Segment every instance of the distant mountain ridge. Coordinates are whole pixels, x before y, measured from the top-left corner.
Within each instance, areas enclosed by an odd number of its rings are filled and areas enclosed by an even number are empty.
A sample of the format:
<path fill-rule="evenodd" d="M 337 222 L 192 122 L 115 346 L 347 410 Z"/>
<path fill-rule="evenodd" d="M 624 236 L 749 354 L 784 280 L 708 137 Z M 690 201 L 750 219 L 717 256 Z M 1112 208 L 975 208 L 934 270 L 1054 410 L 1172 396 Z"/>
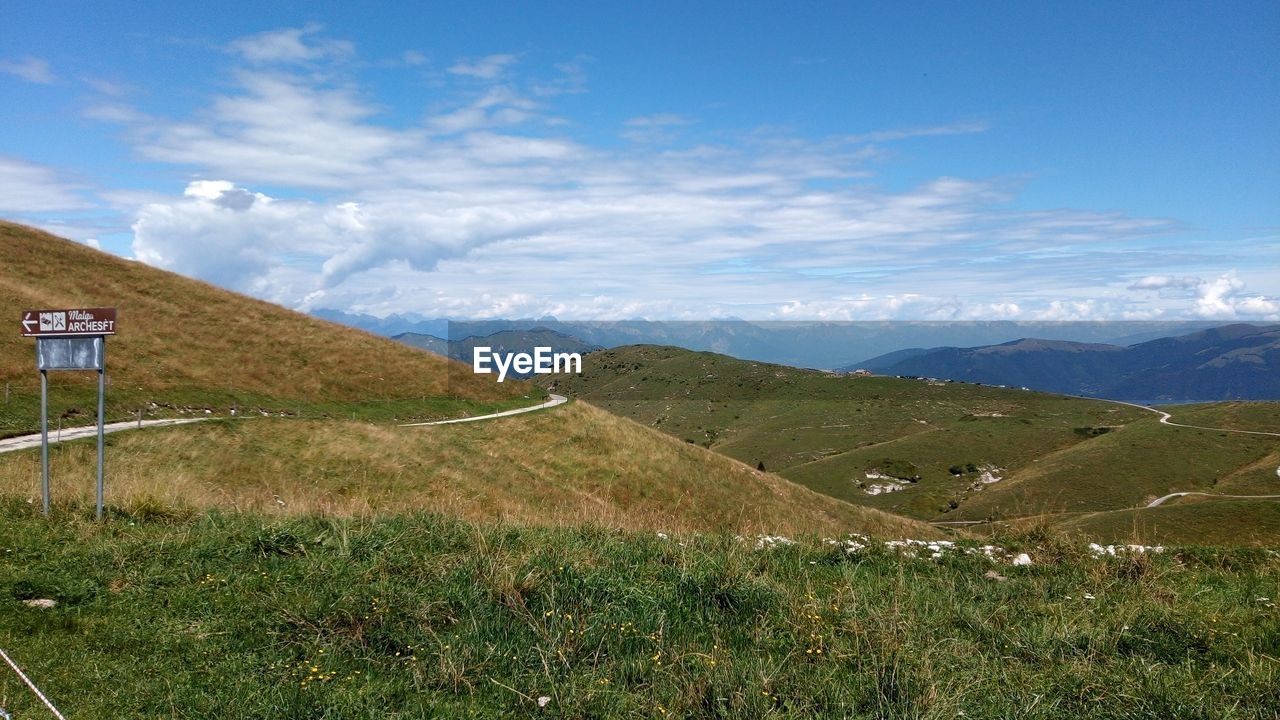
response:
<path fill-rule="evenodd" d="M 1190 332 L 1223 324 L 1206 321 L 1065 322 L 1029 321 L 750 321 L 742 319 L 577 321 L 548 317 L 513 319 L 468 320 L 429 318 L 413 314 L 395 314 L 382 318 L 330 309 L 313 309 L 311 314 L 401 340 L 406 333 L 457 338 L 486 336 L 506 330 L 525 331 L 541 327 L 570 335 L 588 344 L 609 348 L 638 344 L 671 345 L 697 351 L 711 351 L 743 359 L 820 369 L 836 369 L 858 358 L 874 357 L 904 348 L 989 345 L 1030 337 L 1091 343 L 1127 344 Z"/>
<path fill-rule="evenodd" d="M 1124 346 L 1026 338 L 996 345 L 969 347 L 945 347 L 891 353 L 841 368 L 842 372 L 862 368 L 881 374 L 931 377 L 970 382 L 1026 387 L 1038 390 L 1147 403 L 1172 403 L 1232 400 L 1280 400 L 1280 325 L 1259 326 L 1241 323 Z"/>

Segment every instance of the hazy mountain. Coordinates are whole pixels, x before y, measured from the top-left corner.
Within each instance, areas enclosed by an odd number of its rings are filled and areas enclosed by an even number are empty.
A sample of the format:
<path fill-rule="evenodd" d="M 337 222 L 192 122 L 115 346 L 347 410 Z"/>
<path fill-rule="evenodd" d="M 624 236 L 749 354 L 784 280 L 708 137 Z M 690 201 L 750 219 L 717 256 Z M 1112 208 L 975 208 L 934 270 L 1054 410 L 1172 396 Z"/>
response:
<path fill-rule="evenodd" d="M 1032 388 L 1048 391 L 1142 402 L 1181 402 L 1280 399 L 1280 325 L 1262 326 L 1236 324 L 1127 345 L 1070 342 L 1027 338 L 996 345 L 972 347 L 942 347 L 904 357 L 901 353 L 892 353 L 847 366 L 841 370 L 864 368 L 883 374 L 921 376 Z"/>
<path fill-rule="evenodd" d="M 998 344 L 1029 337 L 1079 342 L 1123 345 L 1213 327 L 1216 323 L 1172 321 L 1150 322 L 897 321 L 828 322 L 824 321 L 750 321 L 730 318 L 699 321 L 566 321 L 551 317 L 508 320 L 460 321 L 401 314 L 380 318 L 332 310 L 314 310 L 315 315 L 394 338 L 408 333 L 455 339 L 542 328 L 564 333 L 588 344 L 609 348 L 635 344 L 670 345 L 698 351 L 711 351 L 744 359 L 823 369 L 842 367 L 854 360 L 912 348 L 967 347 Z"/>

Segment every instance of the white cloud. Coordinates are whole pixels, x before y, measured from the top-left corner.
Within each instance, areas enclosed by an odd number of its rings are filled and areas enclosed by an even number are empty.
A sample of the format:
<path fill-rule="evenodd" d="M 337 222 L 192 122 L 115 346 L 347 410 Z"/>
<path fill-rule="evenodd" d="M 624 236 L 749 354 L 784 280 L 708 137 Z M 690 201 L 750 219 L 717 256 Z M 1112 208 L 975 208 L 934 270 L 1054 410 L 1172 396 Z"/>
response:
<path fill-rule="evenodd" d="M 1128 286 L 1129 290 L 1163 290 L 1167 289 L 1182 290 L 1192 290 L 1204 283 L 1201 279 L 1193 277 L 1175 277 L 1164 275 L 1150 275 L 1139 279 Z"/>
<path fill-rule="evenodd" d="M 540 105 L 507 86 L 497 86 L 489 88 L 463 106 L 450 111 L 429 116 L 426 121 L 427 127 L 438 133 L 447 134 L 498 127 L 518 125 L 535 118 Z"/>
<path fill-rule="evenodd" d="M 480 245 L 531 232 L 538 219 L 486 208 L 453 208 L 444 203 L 424 204 L 387 198 L 367 205 L 355 202 L 319 203 L 310 201 L 277 199 L 217 179 L 189 183 L 182 199 L 147 203 L 137 212 L 132 249 L 137 260 L 211 281 L 218 284 L 295 305 L 318 288 L 333 286 L 364 270 L 400 261 L 415 271 L 432 271 L 441 259 L 460 255 Z"/>
<path fill-rule="evenodd" d="M 516 62 L 517 56 L 513 54 L 493 54 L 470 61 L 460 60 L 448 68 L 449 73 L 488 80 L 496 78 L 503 74 L 507 68 Z"/>
<path fill-rule="evenodd" d="M 1268 319 L 1280 319 L 1280 299 L 1244 294 L 1245 284 L 1234 270 L 1213 280 L 1201 282 L 1197 290 L 1195 313 L 1201 317 L 1215 319 L 1235 319 L 1245 317 L 1258 317 Z"/>
<path fill-rule="evenodd" d="M 1246 283 L 1234 269 L 1210 279 L 1193 276 L 1151 275 L 1144 276 L 1128 285 L 1128 290 L 1149 293 L 1155 292 L 1159 297 L 1190 302 L 1181 306 L 1182 310 L 1194 316 L 1207 319 L 1260 319 L 1271 320 L 1280 319 L 1280 299 L 1246 291 Z M 1133 317 L 1143 318 L 1153 315 L 1151 311 L 1144 313 L 1134 312 Z"/>
<path fill-rule="evenodd" d="M 1105 317 L 1099 310 L 1097 301 L 1091 299 L 1074 301 L 1053 300 L 1044 308 L 1033 313 L 1032 318 L 1036 320 L 1047 321 L 1081 321 L 1094 320 Z"/>
<path fill-rule="evenodd" d="M 340 58 L 349 56 L 354 53 L 354 46 L 349 42 L 315 37 L 323 28 L 317 24 L 309 24 L 299 28 L 289 28 L 262 32 L 236 40 L 229 45 L 228 49 L 251 63 L 260 64 L 282 63 L 287 64 L 301 63 L 329 58 Z"/>
<path fill-rule="evenodd" d="M 0 156 L 0 211 L 18 213 L 65 211 L 84 209 L 89 205 L 79 194 L 77 186 L 61 179 L 58 172 L 52 168 L 18 159 Z"/>
<path fill-rule="evenodd" d="M 29 56 L 18 60 L 10 60 L 0 59 L 0 72 L 13 75 L 32 83 L 41 84 L 51 84 L 55 82 L 56 78 L 48 62 L 43 59 Z"/>
<path fill-rule="evenodd" d="M 205 168 L 215 175 L 249 177 L 261 182 L 308 187 L 339 187 L 354 184 L 376 171 L 376 161 L 392 156 L 409 141 L 408 134 L 381 127 L 367 121 L 376 112 L 350 88 L 321 86 L 305 79 L 285 74 L 246 71 L 236 74 L 243 92 L 218 97 L 201 121 L 148 121 L 138 127 L 138 151 L 149 159 Z"/>
<path fill-rule="evenodd" d="M 733 315 L 758 318 L 1099 319 L 1177 313 L 1265 311 L 1272 300 L 1229 287 L 1197 304 L 1178 264 L 1150 247 L 1150 238 L 1179 228 L 1167 219 L 1067 209 L 1036 211 L 1014 209 L 1021 187 L 1009 180 L 937 177 L 903 189 L 878 186 L 868 167 L 879 142 L 984 131 L 984 123 L 953 123 L 809 140 L 767 130 L 730 141 L 671 151 L 643 143 L 615 149 L 591 145 L 582 128 L 549 126 L 552 93 L 521 84 L 510 70 L 516 55 L 499 55 L 456 64 L 450 73 L 464 77 L 397 115 L 424 118 L 418 125 L 392 125 L 362 89 L 319 72 L 255 68 L 235 72 L 236 87 L 188 118 L 124 117 L 140 157 L 179 166 L 196 178 L 179 196 L 112 196 L 136 206 L 134 253 L 148 262 L 294 306 L 329 306 L 376 314 L 419 312 L 425 315 L 696 318 Z M 241 54 L 254 63 L 324 60 L 312 28 L 238 41 Z M 622 131 L 677 130 L 691 121 L 678 114 L 633 117 Z M 465 78 L 495 79 L 479 87 Z"/>

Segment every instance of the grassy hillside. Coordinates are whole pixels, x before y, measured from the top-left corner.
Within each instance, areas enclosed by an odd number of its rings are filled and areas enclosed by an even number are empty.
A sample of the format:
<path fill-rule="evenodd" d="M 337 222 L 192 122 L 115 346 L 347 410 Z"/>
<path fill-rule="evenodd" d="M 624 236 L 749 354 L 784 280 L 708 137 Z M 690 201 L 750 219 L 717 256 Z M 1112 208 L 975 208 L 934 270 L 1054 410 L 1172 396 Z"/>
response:
<path fill-rule="evenodd" d="M 108 339 L 109 415 L 123 419 L 143 406 L 156 415 L 182 408 L 228 410 L 261 408 L 317 416 L 355 412 L 377 418 L 430 418 L 472 413 L 494 407 L 528 404 L 529 385 L 493 382 L 464 373 L 446 373 L 446 360 L 377 336 L 324 321 L 118 257 L 20 225 L 0 221 L 0 307 L 8 308 L 10 326 L 0 333 L 0 383 L 9 385 L 10 402 L 0 405 L 0 435 L 38 430 L 38 377 L 34 367 L 34 340 L 18 336 L 21 310 L 53 307 L 114 306 L 119 309 L 119 334 Z M 70 423 L 83 422 L 93 411 L 97 391 L 95 373 L 50 372 L 51 411 Z"/>
<path fill-rule="evenodd" d="M 214 515 L 181 522 L 137 518 L 133 523 L 43 522 L 21 503 L 0 503 L 0 642 L 70 718 L 529 718 L 760 718 L 1272 718 L 1280 702 L 1280 614 L 1275 610 L 1280 561 L 1264 551 L 1185 551 L 1097 560 L 1079 546 L 1027 535 L 1000 540 L 1037 560 L 1029 568 L 995 564 L 980 556 L 952 553 L 937 561 L 905 558 L 877 546 L 853 554 L 806 537 L 794 545 L 762 550 L 728 536 L 664 538 L 591 529 L 523 529 L 418 515 L 375 521 Z M 19 719 L 44 713 L 11 673 L 0 673 L 0 702 Z M 52 610 L 26 607 L 29 599 L 57 600 Z"/>
<path fill-rule="evenodd" d="M 881 377 L 839 376 L 666 347 L 632 346 L 588 355 L 583 375 L 552 378 L 558 388 L 678 437 L 774 472 L 833 497 L 918 518 L 954 520 L 1132 509 L 1166 493 L 1192 490 L 1245 494 L 1280 493 L 1280 455 L 1275 438 L 1171 427 L 1159 423 L 1156 414 L 1123 405 L 1006 388 Z M 1177 421 L 1268 429 L 1280 421 L 1280 403 L 1231 403 L 1174 409 Z"/>
<path fill-rule="evenodd" d="M 1152 508 L 1069 514 L 1053 518 L 1054 525 L 1063 532 L 1081 534 L 1106 543 L 1228 545 L 1272 547 L 1280 546 L 1280 501 L 1219 498 L 1186 497 Z"/>
<path fill-rule="evenodd" d="M 1187 491 L 1233 494 L 1280 494 L 1280 479 L 1275 472 L 1280 465 L 1280 439 L 1161 425 L 1153 418 L 1143 420 L 1046 457 L 1009 474 L 1008 482 L 992 487 L 962 505 L 955 514 L 960 519 L 1060 511 L 1098 511 L 1136 508 L 1168 493 Z"/>
<path fill-rule="evenodd" d="M 335 420 L 260 419 L 230 420 L 109 436 L 108 501 L 122 512 L 183 515 L 211 507 L 278 514 L 379 515 L 425 510 L 468 518 L 542 525 L 589 523 L 618 528 L 681 531 L 870 533 L 890 537 L 939 537 L 939 533 L 926 524 L 843 503 L 706 450 L 693 447 L 581 402 L 545 411 L 483 423 L 405 428 Z M 91 507 L 95 452 L 91 439 L 54 447 L 51 452 L 55 498 Z M 39 456 L 35 450 L 0 457 L 0 494 L 39 499 Z"/>
<path fill-rule="evenodd" d="M 1280 403 L 1268 402 L 1238 402 L 1229 402 L 1170 406 L 1167 410 L 1175 415 L 1174 421 L 1185 424 L 1245 430 L 1280 433 Z"/>
<path fill-rule="evenodd" d="M 10 399 L 0 407 L 0 433 L 12 435 L 38 428 L 38 380 L 32 366 L 33 340 L 17 336 L 17 315 L 22 308 L 117 305 L 120 333 L 108 340 L 108 416 L 123 420 L 142 407 L 150 414 L 228 415 L 238 408 L 237 420 L 109 437 L 108 498 L 116 507 L 164 514 L 194 512 L 204 508 L 350 514 L 382 514 L 427 509 L 468 517 L 548 524 L 587 521 L 627 528 L 755 530 L 868 530 L 896 536 L 934 534 L 927 526 L 837 503 L 779 478 L 682 444 L 584 405 L 502 421 L 491 425 L 403 428 L 391 424 L 530 404 L 545 393 L 530 384 L 475 376 L 438 356 L 110 255 L 24 227 L 0 223 L 0 300 L 14 311 L 14 333 L 0 335 L 0 382 L 10 383 Z M 52 373 L 51 412 L 55 426 L 92 422 L 93 373 Z M 85 498 L 93 461 L 91 441 L 53 449 L 54 498 Z M 0 456 L 0 492 L 38 498 L 38 453 L 28 451 Z"/>

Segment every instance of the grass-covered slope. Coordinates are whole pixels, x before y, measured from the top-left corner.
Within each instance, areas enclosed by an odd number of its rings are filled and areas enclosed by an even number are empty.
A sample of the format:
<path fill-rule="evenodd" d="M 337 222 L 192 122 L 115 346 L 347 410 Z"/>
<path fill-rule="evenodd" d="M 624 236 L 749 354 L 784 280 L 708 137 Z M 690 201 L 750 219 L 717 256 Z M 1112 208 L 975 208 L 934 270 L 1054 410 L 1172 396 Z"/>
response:
<path fill-rule="evenodd" d="M 1276 438 L 1161 425 L 1156 414 L 1126 405 L 998 387 L 883 377 L 855 377 L 803 370 L 668 347 L 632 346 L 587 355 L 583 375 L 553 378 L 557 388 L 683 439 L 767 469 L 833 497 L 918 518 L 957 520 L 1027 516 L 1058 512 L 1094 512 L 1131 509 L 1170 492 L 1189 491 L 1248 494 L 1280 493 L 1280 455 Z M 1280 403 L 1230 403 L 1174 409 L 1175 421 L 1266 430 L 1280 424 Z"/>
<path fill-rule="evenodd" d="M 589 523 L 618 528 L 678 531 L 869 533 L 885 537 L 938 537 L 937 531 L 923 523 L 844 503 L 698 447 L 691 446 L 583 403 L 575 403 L 550 410 L 481 423 L 407 428 L 337 420 L 260 419 L 228 420 L 109 436 L 108 501 L 122 512 L 187 515 L 211 507 L 278 514 L 379 515 L 425 510 L 473 519 L 503 520 L 519 524 L 555 525 Z M 51 449 L 55 499 L 91 506 L 95 454 L 93 442 L 86 439 Z M 39 456 L 35 450 L 0 458 L 0 494 L 39 500 Z"/>
<path fill-rule="evenodd" d="M 685 718 L 1273 718 L 1280 699 L 1280 614 L 1275 610 L 1280 564 L 1264 551 L 1185 551 L 1095 560 L 1082 547 L 1023 536 L 1002 541 L 1036 558 L 1030 567 L 995 565 L 981 556 L 951 554 L 938 561 L 904 558 L 877 546 L 852 555 L 810 537 L 795 545 L 762 550 L 728 536 L 664 538 L 591 529 L 523 529 L 418 515 L 375 521 L 214 515 L 184 522 L 135 519 L 134 523 L 43 522 L 22 504 L 0 505 L 0 643 L 70 718 Z M 18 719 L 43 716 L 33 696 L 7 671 L 0 674 L 0 703 Z M 25 606 L 33 598 L 57 600 L 52 610 Z"/>
<path fill-rule="evenodd" d="M 139 407 L 154 414 L 237 415 L 235 420 L 108 436 L 107 498 L 112 507 L 162 513 L 191 513 L 208 507 L 290 513 L 383 514 L 425 509 L 477 519 L 505 518 L 525 523 L 595 522 L 616 527 L 746 531 L 861 530 L 896 536 L 925 536 L 935 531 L 922 524 L 855 508 L 583 405 L 478 425 L 402 428 L 393 423 L 530 404 L 544 393 L 532 385 L 449 371 L 449 361 L 432 354 L 113 256 L 18 225 L 0 224 L 0 303 L 12 309 L 14 333 L 0 333 L 0 382 L 10 383 L 10 400 L 0 407 L 0 434 L 16 434 L 37 429 L 38 397 L 31 339 L 17 336 L 18 313 L 27 307 L 118 306 L 120 333 L 108 340 L 108 417 L 126 419 Z M 54 426 L 91 422 L 95 392 L 93 373 L 51 373 L 51 411 Z M 94 462 L 91 440 L 53 448 L 52 467 L 55 502 L 88 497 Z M 0 454 L 0 493 L 39 498 L 38 451 Z"/>
<path fill-rule="evenodd" d="M 1158 507 L 1086 513 L 1069 513 L 1051 519 L 1056 528 L 1064 532 L 1081 534 L 1104 543 L 1126 543 L 1184 545 L 1254 546 L 1275 548 L 1280 545 L 1280 503 L 1275 500 L 1191 497 L 1166 502 Z"/>
<path fill-rule="evenodd" d="M 362 405 L 361 413 L 376 417 L 440 417 L 502 405 L 525 404 L 529 386 L 446 372 L 446 360 L 383 338 L 322 320 L 118 257 L 28 227 L 0 221 L 0 308 L 5 308 L 7 327 L 0 331 L 0 385 L 9 384 L 10 401 L 0 406 L 0 435 L 37 429 L 39 380 L 34 365 L 34 339 L 19 337 L 19 314 L 26 309 L 103 306 L 118 307 L 118 334 L 107 339 L 109 415 L 124 418 L 142 406 L 160 414 L 167 406 L 213 408 L 225 412 L 234 406 L 319 415 L 341 412 L 337 406 Z M 50 373 L 53 416 L 69 413 L 68 423 L 92 414 L 96 393 L 94 373 Z"/>
<path fill-rule="evenodd" d="M 1039 459 L 1036 463 L 1013 470 L 1005 481 L 968 500 L 955 512 L 957 518 L 1006 517 L 1011 515 L 1050 512 L 1104 511 L 1137 508 L 1169 493 L 1192 491 L 1229 494 L 1280 494 L 1280 438 L 1229 433 L 1164 425 L 1153 416 Z"/>

